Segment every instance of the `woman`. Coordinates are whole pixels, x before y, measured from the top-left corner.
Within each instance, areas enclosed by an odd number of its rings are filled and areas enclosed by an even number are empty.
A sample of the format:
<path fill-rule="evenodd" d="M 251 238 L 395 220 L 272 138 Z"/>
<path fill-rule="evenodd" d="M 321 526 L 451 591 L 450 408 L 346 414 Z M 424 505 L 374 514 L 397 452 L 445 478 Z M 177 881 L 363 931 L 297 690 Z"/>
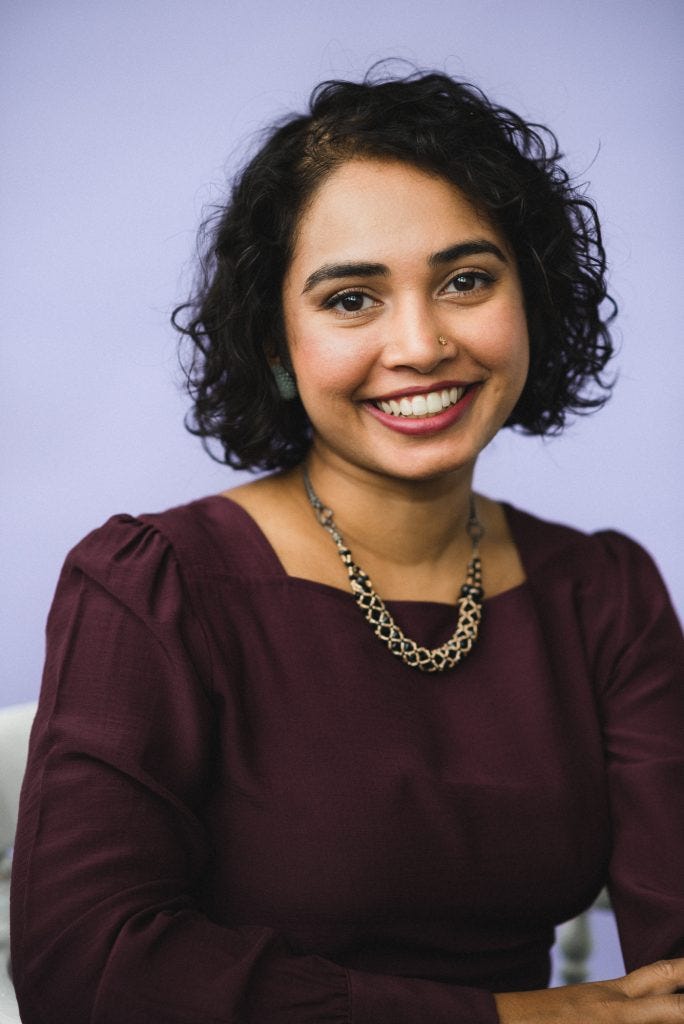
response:
<path fill-rule="evenodd" d="M 537 519 L 472 492 L 477 456 L 504 425 L 539 434 L 560 430 L 568 413 L 592 410 L 608 395 L 602 372 L 611 354 L 601 238 L 593 207 L 571 189 L 552 137 L 445 75 L 427 74 L 407 79 L 325 84 L 314 93 L 310 113 L 281 124 L 246 167 L 211 232 L 197 294 L 174 318 L 192 343 L 193 432 L 218 441 L 229 465 L 277 471 L 244 486 L 154 516 L 118 516 L 81 542 L 67 559 L 50 618 L 47 664 L 25 787 L 13 878 L 13 963 L 20 1002 L 28 1024 L 243 1021 L 252 1024 L 430 1024 L 679 1020 L 684 982 L 681 779 L 684 727 L 681 632 L 649 555 L 612 531 L 590 536 Z M 545 990 L 554 925 L 586 907 L 608 880 L 630 975 L 600 984 Z"/>

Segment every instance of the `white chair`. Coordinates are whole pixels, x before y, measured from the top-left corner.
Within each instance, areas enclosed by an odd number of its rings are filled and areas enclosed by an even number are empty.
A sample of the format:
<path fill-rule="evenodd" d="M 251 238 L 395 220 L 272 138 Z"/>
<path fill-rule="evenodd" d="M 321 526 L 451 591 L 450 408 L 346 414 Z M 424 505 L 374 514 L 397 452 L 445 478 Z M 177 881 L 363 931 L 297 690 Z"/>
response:
<path fill-rule="evenodd" d="M 556 937 L 559 957 L 560 982 L 565 985 L 579 984 L 588 980 L 590 975 L 589 966 L 589 959 L 593 951 L 593 944 L 591 930 L 591 911 L 596 910 L 611 911 L 610 898 L 604 888 L 591 908 L 573 919 L 564 923 L 558 928 Z"/>
<path fill-rule="evenodd" d="M 36 708 L 36 703 L 27 703 L 0 708 L 0 1024 L 20 1024 L 20 1018 L 11 981 L 8 973 L 9 945 L 9 879 L 11 863 L 11 851 L 16 830 L 19 795 L 25 768 L 29 735 Z"/>

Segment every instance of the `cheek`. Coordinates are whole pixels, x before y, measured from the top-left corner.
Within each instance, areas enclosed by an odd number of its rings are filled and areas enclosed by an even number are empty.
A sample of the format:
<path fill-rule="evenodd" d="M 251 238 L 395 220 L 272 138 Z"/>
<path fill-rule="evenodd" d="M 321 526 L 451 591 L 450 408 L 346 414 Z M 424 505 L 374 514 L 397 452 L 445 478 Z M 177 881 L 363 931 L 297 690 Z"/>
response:
<path fill-rule="evenodd" d="M 516 370 L 521 387 L 526 380 L 529 368 L 530 355 L 529 337 L 526 320 L 523 316 L 517 325 L 515 332 L 511 337 L 511 342 L 510 351 L 512 363 Z"/>
<path fill-rule="evenodd" d="M 526 378 L 529 365 L 529 338 L 526 318 L 523 309 L 507 308 L 496 312 L 485 324 L 481 325 L 479 350 L 481 354 L 481 361 L 493 372 L 503 372 L 510 378 L 512 383 Z"/>
<path fill-rule="evenodd" d="M 359 345 L 357 339 L 336 338 L 334 342 L 327 341 L 316 332 L 302 332 L 297 336 L 291 336 L 289 343 L 290 356 L 302 394 L 323 390 L 329 393 L 344 392 L 356 386 L 364 380 L 372 359 L 369 347 Z"/>

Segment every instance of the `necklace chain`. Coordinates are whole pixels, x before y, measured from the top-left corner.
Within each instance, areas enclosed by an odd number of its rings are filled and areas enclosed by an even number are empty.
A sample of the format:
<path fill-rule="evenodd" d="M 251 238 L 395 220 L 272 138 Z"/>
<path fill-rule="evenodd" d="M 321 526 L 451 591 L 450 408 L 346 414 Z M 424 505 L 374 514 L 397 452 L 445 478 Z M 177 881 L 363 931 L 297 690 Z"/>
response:
<path fill-rule="evenodd" d="M 391 652 L 409 666 L 424 672 L 442 672 L 455 666 L 470 652 L 477 639 L 481 620 L 484 595 L 481 580 L 481 562 L 479 556 L 479 544 L 484 532 L 482 525 L 477 517 L 474 496 L 470 495 L 469 512 L 466 530 L 472 542 L 472 555 L 468 564 L 466 578 L 457 601 L 459 612 L 455 631 L 447 642 L 433 650 L 422 646 L 406 636 L 374 589 L 368 574 L 354 562 L 352 555 L 335 523 L 333 510 L 322 503 L 314 491 L 307 470 L 303 467 L 303 478 L 307 495 L 319 523 L 332 537 L 349 578 L 351 589 L 357 604 L 378 638 L 383 641 Z"/>

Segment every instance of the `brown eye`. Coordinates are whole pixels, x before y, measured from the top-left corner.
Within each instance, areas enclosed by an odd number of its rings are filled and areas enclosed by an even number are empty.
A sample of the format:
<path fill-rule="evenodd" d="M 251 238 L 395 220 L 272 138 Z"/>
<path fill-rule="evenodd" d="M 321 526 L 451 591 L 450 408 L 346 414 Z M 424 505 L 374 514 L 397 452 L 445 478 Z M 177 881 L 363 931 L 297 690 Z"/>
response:
<path fill-rule="evenodd" d="M 324 308 L 332 310 L 342 316 L 347 315 L 351 316 L 368 311 L 377 304 L 371 296 L 362 291 L 354 290 L 336 293 L 327 300 L 324 304 Z"/>
<path fill-rule="evenodd" d="M 348 293 L 339 297 L 338 302 L 339 306 L 347 312 L 357 312 L 362 310 L 365 296 L 361 293 Z"/>
<path fill-rule="evenodd" d="M 494 279 L 489 274 L 479 271 L 467 271 L 458 274 L 450 280 L 446 290 L 462 294 L 476 292 L 492 283 Z"/>

